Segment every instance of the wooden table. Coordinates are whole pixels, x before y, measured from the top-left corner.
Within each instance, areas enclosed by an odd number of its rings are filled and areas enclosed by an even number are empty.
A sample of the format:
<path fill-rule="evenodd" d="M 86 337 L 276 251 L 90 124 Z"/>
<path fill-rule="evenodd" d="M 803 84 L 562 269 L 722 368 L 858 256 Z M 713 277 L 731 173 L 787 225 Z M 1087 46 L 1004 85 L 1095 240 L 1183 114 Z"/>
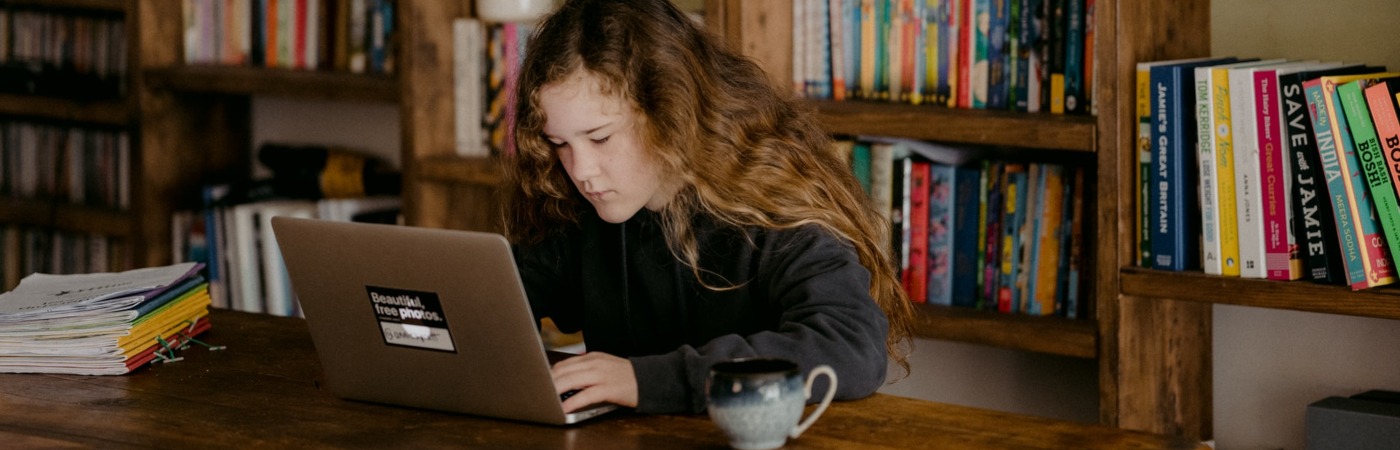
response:
<path fill-rule="evenodd" d="M 576 426 L 556 427 L 341 400 L 318 387 L 319 365 L 304 320 L 216 310 L 212 317 L 213 328 L 202 340 L 229 348 L 214 353 L 194 346 L 182 352 L 183 362 L 147 366 L 125 376 L 0 374 L 0 447 L 10 448 L 515 448 L 616 449 L 725 448 L 726 440 L 705 415 L 644 415 L 617 413 Z M 863 400 L 835 403 L 802 438 L 789 441 L 787 448 L 1000 448 L 1059 449 L 1203 448 L 1197 441 L 882 395 Z"/>

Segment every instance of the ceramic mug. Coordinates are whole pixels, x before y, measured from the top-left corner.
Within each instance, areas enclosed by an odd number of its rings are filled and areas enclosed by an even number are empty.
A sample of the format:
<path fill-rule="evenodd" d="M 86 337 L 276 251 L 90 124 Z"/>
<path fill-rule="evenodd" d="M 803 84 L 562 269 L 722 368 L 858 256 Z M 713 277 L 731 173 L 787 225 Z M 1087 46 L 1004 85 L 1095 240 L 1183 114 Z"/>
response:
<path fill-rule="evenodd" d="M 710 369 L 706 389 L 708 413 L 712 420 L 728 437 L 733 448 L 744 450 L 774 449 L 783 446 L 788 438 L 796 438 L 812 425 L 829 405 L 835 394 L 837 379 L 831 366 L 822 365 L 813 369 L 804 381 L 798 365 L 792 361 L 770 358 L 750 358 L 717 363 Z M 818 375 L 826 375 L 830 382 L 821 404 L 799 425 L 804 406 L 811 397 L 813 382 Z"/>

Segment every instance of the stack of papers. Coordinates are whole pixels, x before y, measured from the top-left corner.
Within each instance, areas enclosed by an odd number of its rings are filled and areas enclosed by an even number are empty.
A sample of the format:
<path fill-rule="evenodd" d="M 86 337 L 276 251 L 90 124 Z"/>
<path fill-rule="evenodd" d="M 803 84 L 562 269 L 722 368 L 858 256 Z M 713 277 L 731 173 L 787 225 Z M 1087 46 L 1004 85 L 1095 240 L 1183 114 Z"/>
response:
<path fill-rule="evenodd" d="M 183 344 L 209 328 L 208 311 L 210 300 L 207 281 L 200 275 L 203 264 L 184 263 L 169 266 L 139 269 L 124 272 L 69 275 L 33 274 L 23 278 L 15 290 L 0 295 L 0 372 L 19 373 L 58 373 L 92 375 L 117 375 L 127 373 L 156 358 L 173 359 L 172 348 Z"/>

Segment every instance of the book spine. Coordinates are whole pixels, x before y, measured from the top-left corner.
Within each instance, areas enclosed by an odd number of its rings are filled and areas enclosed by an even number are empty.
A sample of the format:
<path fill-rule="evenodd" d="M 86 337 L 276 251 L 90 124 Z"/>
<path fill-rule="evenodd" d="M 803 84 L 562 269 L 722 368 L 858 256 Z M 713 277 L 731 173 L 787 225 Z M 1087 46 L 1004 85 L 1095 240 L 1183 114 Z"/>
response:
<path fill-rule="evenodd" d="M 1028 175 L 1023 192 L 1025 194 L 1018 202 L 1022 217 L 1014 251 L 1019 263 L 1013 272 L 1015 286 L 1012 293 L 1012 300 L 1018 312 L 1027 313 L 1030 309 L 1030 297 L 1034 287 L 1034 274 L 1036 265 L 1036 254 L 1040 243 L 1036 240 L 1041 222 L 1040 218 L 1043 213 L 1043 204 L 1040 199 L 1043 192 L 1044 163 L 1029 164 Z"/>
<path fill-rule="evenodd" d="M 1231 126 L 1234 154 L 1237 224 L 1239 231 L 1237 235 L 1240 257 L 1241 278 L 1266 278 L 1264 232 L 1261 212 L 1262 202 L 1260 175 L 1260 156 L 1257 144 L 1257 130 L 1252 69 L 1226 69 L 1227 74 L 1232 122 Z"/>
<path fill-rule="evenodd" d="M 1395 191 L 1387 165 L 1365 97 L 1364 89 L 1372 81 L 1363 79 L 1350 82 L 1337 87 L 1337 94 L 1344 115 L 1348 123 L 1358 159 L 1363 182 L 1375 204 L 1375 218 L 1379 225 L 1386 244 L 1378 249 L 1384 258 L 1378 261 L 1378 272 L 1388 271 L 1393 280 L 1395 272 L 1392 262 L 1393 255 L 1400 255 L 1400 205 L 1397 201 Z"/>
<path fill-rule="evenodd" d="M 1197 152 L 1199 172 L 1199 191 L 1201 206 L 1202 238 L 1202 261 L 1203 271 L 1208 274 L 1222 275 L 1221 248 L 1219 214 L 1219 195 L 1217 168 L 1213 124 L 1211 110 L 1210 79 L 1209 74 L 1210 68 L 1194 68 L 1196 73 L 1195 88 L 1195 111 L 1197 127 Z"/>
<path fill-rule="evenodd" d="M 1278 79 L 1276 70 L 1257 70 L 1253 75 L 1257 147 L 1259 151 L 1259 164 L 1264 235 L 1265 266 L 1267 278 L 1278 280 L 1294 280 L 1301 277 L 1302 269 L 1289 223 L 1287 162 L 1280 133 L 1280 117 L 1277 85 Z"/>
<path fill-rule="evenodd" d="M 1036 305 L 1032 304 L 1037 281 L 1036 273 L 1038 265 L 1037 252 L 1041 249 L 1038 240 L 1041 225 L 1045 212 L 1044 204 L 1041 200 L 1044 190 L 1044 164 L 1034 163 L 1029 165 L 1029 174 L 1027 179 L 1024 217 L 1018 241 L 1020 246 L 1016 251 L 1020 269 L 1015 273 L 1016 293 L 1014 300 L 1018 311 L 1031 314 Z"/>
<path fill-rule="evenodd" d="M 1183 104 L 1189 101 L 1191 92 L 1184 92 L 1182 70 L 1190 70 L 1174 66 L 1151 68 L 1153 99 L 1152 133 L 1153 137 L 1153 212 L 1152 233 L 1153 267 L 1162 270 L 1182 271 L 1195 266 L 1191 259 L 1197 251 L 1190 243 L 1197 242 L 1197 236 L 1189 232 L 1186 223 L 1199 224 L 1198 220 L 1187 220 L 1186 192 L 1194 189 L 1195 183 L 1188 174 L 1186 148 L 1191 147 L 1185 127 L 1186 111 L 1182 110 Z"/>
<path fill-rule="evenodd" d="M 918 303 L 928 303 L 931 248 L 933 237 L 930 228 L 930 206 L 931 196 L 930 163 L 923 161 L 908 160 L 909 180 L 907 193 L 908 199 L 908 236 L 907 241 L 909 266 L 905 273 L 906 279 L 906 289 L 911 301 Z M 951 246 L 946 226 L 938 230 L 942 256 L 939 269 L 948 273 Z M 943 208 L 947 208 L 946 199 L 939 199 L 944 202 Z M 945 185 L 943 196 L 947 196 Z M 944 292 L 951 292 L 950 288 Z"/>
<path fill-rule="evenodd" d="M 1007 165 L 1003 203 L 1004 213 L 1000 232 L 999 255 L 997 279 L 997 310 L 1006 313 L 1016 312 L 1014 275 L 1018 269 L 1019 258 L 1016 252 L 1024 207 L 1025 187 L 1028 172 L 1024 164 Z"/>
<path fill-rule="evenodd" d="M 1044 165 L 1041 185 L 1043 189 L 1038 203 L 1043 210 L 1043 214 L 1036 216 L 1035 220 L 1038 224 L 1036 240 L 1037 246 L 1034 271 L 1035 286 L 1030 295 L 1030 307 L 1028 313 L 1035 315 L 1050 315 L 1056 313 L 1058 279 L 1061 263 L 1062 227 L 1064 219 L 1065 190 L 1064 167 L 1056 164 Z"/>
<path fill-rule="evenodd" d="M 1049 111 L 1053 114 L 1063 114 L 1065 110 L 1064 105 L 1066 28 L 1068 24 L 1065 15 L 1066 4 L 1067 0 L 1047 0 L 1046 18 L 1048 31 L 1048 53 L 1047 58 L 1048 86 L 1043 95 L 1043 102 L 1049 106 Z"/>
<path fill-rule="evenodd" d="M 1320 282 L 1332 284 L 1343 284 L 1345 270 L 1342 265 L 1340 246 L 1335 222 L 1332 218 L 1332 204 L 1325 181 L 1309 115 L 1307 102 L 1300 76 L 1283 76 L 1280 83 L 1287 129 L 1292 177 L 1292 206 L 1296 214 L 1293 220 L 1294 233 L 1298 238 L 1308 278 Z"/>
<path fill-rule="evenodd" d="M 956 247 L 956 242 L 953 238 L 954 204 L 954 167 L 942 164 L 932 164 L 929 168 L 927 222 L 926 232 L 928 242 L 927 265 L 927 303 L 946 305 L 953 305 L 965 301 L 954 294 L 954 275 L 951 264 Z"/>
<path fill-rule="evenodd" d="M 1359 226 L 1355 223 L 1356 217 L 1352 214 L 1354 201 L 1348 182 L 1342 156 L 1339 152 L 1330 112 L 1325 103 L 1325 95 L 1322 85 L 1322 79 L 1310 80 L 1304 84 L 1310 117 L 1313 123 L 1314 136 L 1320 158 L 1322 171 L 1327 182 L 1327 191 L 1333 206 L 1333 216 L 1337 230 L 1346 277 L 1346 282 L 1354 291 L 1369 287 L 1367 279 L 1367 263 L 1363 253 Z"/>
<path fill-rule="evenodd" d="M 861 46 L 859 66 L 859 82 L 858 97 L 865 99 L 873 99 L 875 90 L 875 62 L 877 42 L 875 4 L 878 0 L 860 0 L 859 18 L 860 22 L 860 40 Z"/>
<path fill-rule="evenodd" d="M 1021 14 L 1028 0 L 1008 0 L 1008 18 L 1006 42 L 1007 55 L 1006 74 L 1007 85 L 1006 92 L 1008 110 L 1024 112 L 1026 107 L 1024 87 L 1026 80 L 1025 73 L 1027 51 L 1023 46 L 1022 37 L 1026 34 L 1025 30 L 1026 16 Z"/>
<path fill-rule="evenodd" d="M 1341 100 L 1337 90 L 1337 81 L 1328 77 L 1324 77 L 1322 86 L 1324 104 L 1327 110 L 1341 163 L 1346 186 L 1350 191 L 1352 201 L 1348 206 L 1357 226 L 1365 272 L 1365 287 L 1372 287 L 1394 283 L 1394 271 L 1390 264 L 1386 241 L 1376 214 L 1377 209 L 1363 175 L 1360 158 L 1355 142 L 1352 137 L 1350 125 L 1342 109 Z"/>
<path fill-rule="evenodd" d="M 1064 109 L 1065 113 L 1081 113 L 1086 111 L 1087 104 L 1084 100 L 1084 51 L 1085 47 L 1084 36 L 1085 19 L 1084 12 L 1084 0 L 1067 0 L 1065 13 L 1066 29 L 1065 27 Z"/>
<path fill-rule="evenodd" d="M 1241 276 L 1238 211 L 1238 195 L 1236 185 L 1237 170 L 1232 128 L 1233 120 L 1228 79 L 1228 71 L 1224 69 L 1209 69 L 1210 83 L 1212 140 L 1214 145 L 1217 188 L 1219 192 L 1216 210 L 1220 233 L 1220 258 L 1223 276 Z"/>
<path fill-rule="evenodd" d="M 846 43 L 844 39 L 844 14 L 847 10 L 843 6 L 842 0 L 829 0 L 827 5 L 829 30 L 829 55 L 831 79 L 831 99 L 837 101 L 844 101 L 846 97 L 844 54 Z"/>
<path fill-rule="evenodd" d="M 1392 96 L 1393 92 L 1400 92 L 1400 82 L 1383 80 L 1372 86 L 1367 88 L 1365 93 L 1367 101 L 1377 132 L 1382 154 L 1386 159 L 1385 164 L 1388 169 L 1391 183 L 1400 196 L 1400 121 L 1397 117 L 1397 102 L 1400 102 L 1400 97 Z"/>
<path fill-rule="evenodd" d="M 1138 265 L 1142 267 L 1152 267 L 1150 238 L 1151 208 L 1152 201 L 1150 184 L 1152 179 L 1152 129 L 1151 125 L 1152 109 L 1152 89 L 1148 67 L 1140 65 L 1136 71 L 1136 109 L 1138 124 L 1136 136 L 1137 140 L 1136 160 L 1138 169 L 1135 175 L 1139 193 L 1139 198 L 1135 205 L 1136 210 L 1134 218 L 1139 252 Z"/>
<path fill-rule="evenodd" d="M 1080 287 L 1081 271 L 1084 266 L 1084 253 L 1083 234 L 1084 228 L 1085 170 L 1073 170 L 1073 178 L 1070 193 L 1071 199 L 1069 209 L 1071 216 L 1069 222 L 1069 229 L 1067 233 L 1068 259 L 1064 285 L 1064 300 L 1061 309 L 1063 316 L 1073 319 L 1078 317 L 1079 313 Z"/>
<path fill-rule="evenodd" d="M 986 253 L 989 222 L 988 220 L 989 184 L 991 180 L 991 173 L 992 163 L 987 160 L 983 160 L 978 171 L 977 217 L 974 223 L 976 230 L 976 257 L 974 269 L 976 273 L 974 277 L 976 307 L 981 308 L 986 298 L 984 294 L 985 284 L 983 269 L 986 265 L 987 257 Z"/>
<path fill-rule="evenodd" d="M 981 177 L 980 170 L 967 167 L 955 167 L 953 171 L 953 209 L 952 220 L 950 224 L 953 244 L 952 276 L 953 306 L 978 307 L 977 283 L 979 271 L 978 258 L 979 237 L 981 230 L 978 226 L 979 217 L 978 213 L 982 206 L 980 198 Z"/>
<path fill-rule="evenodd" d="M 991 109 L 1002 110 L 1007 109 L 1009 84 L 1007 77 L 1008 59 L 1009 3 L 1016 0 L 990 0 L 989 25 L 987 33 L 986 61 L 987 71 L 987 87 L 985 101 L 985 109 Z"/>
<path fill-rule="evenodd" d="M 999 279 L 1002 242 L 1002 225 L 1005 221 L 1005 193 L 1007 189 L 1006 175 L 1008 165 L 998 162 L 991 164 L 986 173 L 987 178 L 988 196 L 986 203 L 986 232 L 985 247 L 983 252 L 984 262 L 982 276 L 982 289 L 980 293 L 981 303 L 980 308 L 986 310 L 998 310 Z"/>

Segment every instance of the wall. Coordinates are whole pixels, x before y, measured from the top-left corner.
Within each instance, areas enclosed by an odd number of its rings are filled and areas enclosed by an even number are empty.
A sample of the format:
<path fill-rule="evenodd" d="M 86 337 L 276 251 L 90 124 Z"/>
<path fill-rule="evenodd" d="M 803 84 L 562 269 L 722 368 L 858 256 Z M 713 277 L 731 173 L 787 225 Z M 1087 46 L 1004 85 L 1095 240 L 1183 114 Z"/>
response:
<path fill-rule="evenodd" d="M 1214 308 L 1214 393 L 1216 445 L 1220 450 L 1304 448 L 1304 412 L 1308 403 L 1333 395 L 1345 396 L 1370 389 L 1400 389 L 1400 321 L 1221 305 Z M 1394 38 L 1396 24 L 1400 24 L 1400 3 L 1393 0 L 1344 0 L 1336 3 L 1310 0 L 1216 0 L 1212 2 L 1212 52 L 1216 55 L 1235 55 L 1276 58 L 1335 60 L 1385 65 L 1392 70 L 1400 70 L 1400 41 Z"/>
<path fill-rule="evenodd" d="M 882 393 L 962 405 L 1089 423 L 1098 422 L 1097 361 L 1040 354 L 969 344 L 919 339 L 909 360 L 911 367 L 910 377 L 895 379 L 903 373 L 897 368 L 891 368 L 890 374 L 895 381 L 881 389 Z"/>

